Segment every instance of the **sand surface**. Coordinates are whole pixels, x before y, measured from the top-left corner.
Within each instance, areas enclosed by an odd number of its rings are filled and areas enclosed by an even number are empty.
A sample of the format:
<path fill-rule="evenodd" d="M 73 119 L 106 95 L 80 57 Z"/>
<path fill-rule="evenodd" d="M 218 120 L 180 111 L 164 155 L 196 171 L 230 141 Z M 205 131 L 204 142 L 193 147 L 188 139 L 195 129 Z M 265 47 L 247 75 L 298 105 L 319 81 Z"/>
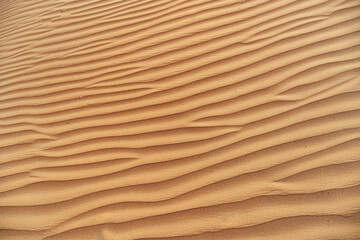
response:
<path fill-rule="evenodd" d="M 0 5 L 0 240 L 146 240 L 154 239 L 195 240 L 285 240 L 360 239 L 360 0 L 354 0 L 65 0 L 1 0 Z"/>

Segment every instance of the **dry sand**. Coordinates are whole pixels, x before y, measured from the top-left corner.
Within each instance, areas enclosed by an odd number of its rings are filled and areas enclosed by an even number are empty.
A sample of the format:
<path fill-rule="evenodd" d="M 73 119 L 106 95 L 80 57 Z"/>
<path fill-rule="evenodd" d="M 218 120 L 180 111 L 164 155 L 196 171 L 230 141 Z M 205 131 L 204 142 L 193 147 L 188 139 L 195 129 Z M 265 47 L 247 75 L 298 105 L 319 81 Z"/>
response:
<path fill-rule="evenodd" d="M 92 0 L 1 0 L 0 8 L 0 240 L 128 240 L 132 239 L 279 240 L 360 239 L 360 0 L 352 0 Z"/>

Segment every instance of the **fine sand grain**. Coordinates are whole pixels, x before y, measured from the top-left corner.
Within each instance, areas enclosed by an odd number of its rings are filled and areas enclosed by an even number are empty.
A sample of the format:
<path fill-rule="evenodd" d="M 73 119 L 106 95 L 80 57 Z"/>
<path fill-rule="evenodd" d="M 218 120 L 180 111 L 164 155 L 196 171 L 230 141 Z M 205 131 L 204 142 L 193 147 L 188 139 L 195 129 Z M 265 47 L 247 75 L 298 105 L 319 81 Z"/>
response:
<path fill-rule="evenodd" d="M 0 240 L 181 240 L 287 240 L 360 239 L 360 0 L 101 0 L 0 0 Z"/>

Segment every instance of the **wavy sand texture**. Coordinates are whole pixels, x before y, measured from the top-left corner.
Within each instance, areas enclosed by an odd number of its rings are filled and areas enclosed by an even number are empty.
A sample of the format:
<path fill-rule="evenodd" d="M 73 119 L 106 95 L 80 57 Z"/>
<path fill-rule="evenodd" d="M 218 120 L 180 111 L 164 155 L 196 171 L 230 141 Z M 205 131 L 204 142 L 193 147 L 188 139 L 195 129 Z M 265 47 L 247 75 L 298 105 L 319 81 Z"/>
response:
<path fill-rule="evenodd" d="M 354 0 L 93 0 L 86 1 L 73 0 L 2 0 L 0 7 L 0 240 L 119 240 L 142 239 L 279 240 L 360 239 L 360 1 Z"/>

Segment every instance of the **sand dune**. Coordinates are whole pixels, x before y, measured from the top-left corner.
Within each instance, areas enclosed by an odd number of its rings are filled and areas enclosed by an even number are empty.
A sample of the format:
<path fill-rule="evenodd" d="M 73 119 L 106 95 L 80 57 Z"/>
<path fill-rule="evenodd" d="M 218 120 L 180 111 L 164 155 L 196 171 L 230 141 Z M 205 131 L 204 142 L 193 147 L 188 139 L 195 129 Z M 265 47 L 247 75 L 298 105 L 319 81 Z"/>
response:
<path fill-rule="evenodd" d="M 214 239 L 279 240 L 360 239 L 360 2 L 356 0 L 192 0 L 99 0 L 0 1 L 0 240 L 47 240 Z"/>

